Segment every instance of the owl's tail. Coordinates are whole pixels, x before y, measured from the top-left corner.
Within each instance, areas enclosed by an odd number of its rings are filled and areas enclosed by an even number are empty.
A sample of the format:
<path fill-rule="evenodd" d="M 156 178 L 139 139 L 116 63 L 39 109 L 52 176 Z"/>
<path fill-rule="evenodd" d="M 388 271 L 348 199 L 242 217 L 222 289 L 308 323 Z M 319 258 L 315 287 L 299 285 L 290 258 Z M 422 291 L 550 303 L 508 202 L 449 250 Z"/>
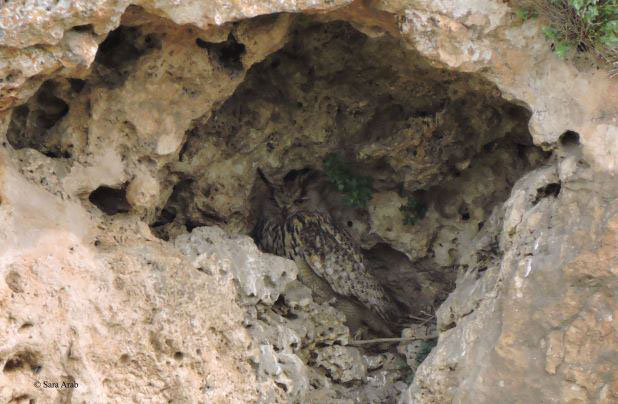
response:
<path fill-rule="evenodd" d="M 391 323 L 395 323 L 401 314 L 397 306 L 394 301 L 390 298 L 388 294 L 384 293 L 383 298 L 372 303 L 370 308 L 375 312 L 385 321 Z"/>
<path fill-rule="evenodd" d="M 390 325 L 373 311 L 364 309 L 364 307 L 353 301 L 344 297 L 339 297 L 333 306 L 346 315 L 346 324 L 349 328 L 352 334 L 354 334 L 364 325 L 370 329 L 377 335 L 388 337 L 393 337 L 395 335 Z"/>

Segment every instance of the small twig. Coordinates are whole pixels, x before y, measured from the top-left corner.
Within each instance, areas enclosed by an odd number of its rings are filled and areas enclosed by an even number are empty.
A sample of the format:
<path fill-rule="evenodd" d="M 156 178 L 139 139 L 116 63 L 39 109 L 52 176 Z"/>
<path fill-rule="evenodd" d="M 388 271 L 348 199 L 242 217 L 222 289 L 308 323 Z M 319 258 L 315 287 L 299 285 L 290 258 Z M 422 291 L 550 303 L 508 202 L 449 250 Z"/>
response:
<path fill-rule="evenodd" d="M 412 315 L 407 315 L 407 317 L 412 319 L 420 321 L 425 321 L 430 320 L 435 316 L 431 316 L 428 318 L 424 318 Z"/>
<path fill-rule="evenodd" d="M 433 335 L 422 336 L 418 336 L 403 338 L 379 338 L 375 339 L 363 340 L 350 341 L 347 345 L 362 345 L 380 343 L 388 343 L 405 342 L 409 342 L 417 340 L 429 340 L 438 338 L 438 334 L 431 334 Z"/>
<path fill-rule="evenodd" d="M 423 310 L 421 310 L 420 313 L 425 314 L 425 315 L 430 317 L 431 318 L 435 317 L 435 314 L 432 314 L 427 312 Z"/>
<path fill-rule="evenodd" d="M 416 321 L 420 321 L 419 323 L 413 323 L 415 322 L 404 324 L 403 323 L 404 328 L 410 328 L 414 326 L 420 327 L 418 326 L 423 326 L 432 320 L 434 319 L 432 318 L 425 318 L 427 319 L 423 319 L 422 322 L 420 319 Z"/>

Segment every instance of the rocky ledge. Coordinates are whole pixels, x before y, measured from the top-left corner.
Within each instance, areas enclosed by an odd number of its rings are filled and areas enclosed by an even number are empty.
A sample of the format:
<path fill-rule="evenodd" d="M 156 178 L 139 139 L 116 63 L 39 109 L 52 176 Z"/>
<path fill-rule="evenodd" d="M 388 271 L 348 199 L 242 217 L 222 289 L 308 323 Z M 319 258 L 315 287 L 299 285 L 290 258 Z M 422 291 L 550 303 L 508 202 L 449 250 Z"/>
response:
<path fill-rule="evenodd" d="M 274 402 L 393 403 L 534 403 L 612 403 L 618 401 L 618 159 L 618 81 L 603 69 L 586 69 L 557 58 L 541 33 L 540 21 L 518 19 L 508 3 L 496 1 L 183 1 L 76 0 L 64 2 L 38 0 L 0 3 L 0 303 L 0 401 L 13 403 L 86 402 L 270 403 Z M 277 184 L 311 171 L 316 208 L 350 236 L 370 272 L 397 303 L 402 315 L 392 325 L 396 340 L 377 342 L 390 333 L 363 327 L 353 321 L 365 314 L 345 310 L 345 299 L 335 293 L 326 299 L 299 281 L 299 263 L 260 251 L 253 238 L 269 193 L 257 170 Z"/>

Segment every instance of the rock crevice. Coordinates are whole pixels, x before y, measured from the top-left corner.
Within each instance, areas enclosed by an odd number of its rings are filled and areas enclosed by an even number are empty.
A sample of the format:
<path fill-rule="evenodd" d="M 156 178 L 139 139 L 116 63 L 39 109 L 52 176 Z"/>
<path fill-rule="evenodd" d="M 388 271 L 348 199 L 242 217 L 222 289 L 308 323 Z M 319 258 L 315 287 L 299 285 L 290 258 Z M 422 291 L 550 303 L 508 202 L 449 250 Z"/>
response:
<path fill-rule="evenodd" d="M 102 1 L 91 3 L 10 2 L 0 7 L 0 276 L 0 330 L 0 400 L 4 402 L 326 402 L 409 403 L 484 402 L 615 402 L 618 398 L 618 337 L 616 333 L 617 169 L 616 83 L 603 71 L 580 71 L 553 56 L 535 21 L 517 21 L 508 5 L 498 2 L 318 1 L 156 2 Z M 251 236 L 269 193 L 257 170 L 276 183 L 310 171 L 309 190 L 315 209 L 331 217 L 361 251 L 370 272 L 400 306 L 395 332 L 406 340 L 397 343 L 354 345 L 353 340 L 386 336 L 352 324 L 343 298 L 319 298 L 300 282 L 295 262 L 259 251 Z M 71 390 L 37 388 L 32 380 L 79 385 Z M 410 337 L 438 333 L 435 341 L 412 341 Z"/>

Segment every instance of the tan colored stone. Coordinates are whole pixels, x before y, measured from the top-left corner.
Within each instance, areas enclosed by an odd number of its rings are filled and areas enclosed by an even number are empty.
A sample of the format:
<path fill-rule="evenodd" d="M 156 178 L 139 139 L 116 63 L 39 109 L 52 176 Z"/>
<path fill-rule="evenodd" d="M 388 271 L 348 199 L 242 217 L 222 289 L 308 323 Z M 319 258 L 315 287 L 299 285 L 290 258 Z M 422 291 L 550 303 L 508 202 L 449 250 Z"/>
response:
<path fill-rule="evenodd" d="M 63 3 L 42 0 L 31 2 L 9 2 L 0 9 L 0 24 L 2 31 L 0 37 L 0 77 L 5 78 L 0 84 L 0 111 L 21 104 L 31 96 L 41 83 L 39 76 L 57 73 L 70 77 L 79 77 L 92 61 L 87 56 L 94 55 L 89 45 L 75 43 L 74 36 L 91 36 L 91 41 L 101 42 L 107 33 L 118 26 L 125 10 L 132 4 L 142 7 L 152 14 L 161 16 L 181 25 L 192 25 L 207 31 L 214 25 L 222 25 L 228 22 L 261 15 L 308 10 L 315 12 L 329 10 L 348 4 L 352 0 L 318 1 L 311 0 L 270 2 L 254 1 L 223 1 L 205 2 L 193 0 L 180 2 L 164 2 L 145 0 L 132 3 L 127 0 L 103 0 Z M 83 34 L 71 30 L 76 27 L 86 27 Z M 173 147 L 169 144 L 163 151 Z"/>
<path fill-rule="evenodd" d="M 209 402 L 252 402 L 277 398 L 275 386 L 264 385 L 262 391 L 247 360 L 250 340 L 241 325 L 242 313 L 234 301 L 234 288 L 231 281 L 217 278 L 221 264 L 214 255 L 206 265 L 213 275 L 209 276 L 192 268 L 190 262 L 167 245 L 140 230 L 135 220 L 120 221 L 110 228 L 90 217 L 79 204 L 61 199 L 27 182 L 16 173 L 2 150 L 0 189 L 2 197 L 0 212 L 4 225 L 0 235 L 4 247 L 0 259 L 0 299 L 3 303 L 2 330 L 0 341 L 4 371 L 0 376 L 0 394 L 4 402 L 20 397 L 46 402 L 67 399 L 92 402 L 165 401 L 195 402 L 198 397 Z M 34 382 L 77 382 L 79 387 L 70 390 L 37 387 Z M 10 229 L 18 226 L 18 234 Z"/>
<path fill-rule="evenodd" d="M 615 172 L 618 167 L 617 156 L 618 104 L 612 94 L 618 93 L 618 81 L 610 79 L 608 71 L 577 71 L 573 65 L 555 57 L 540 31 L 541 22 L 532 19 L 522 23 L 514 16 L 514 12 L 507 4 L 497 1 L 425 1 L 415 2 L 384 0 L 377 2 L 376 7 L 400 15 L 400 31 L 417 50 L 435 62 L 466 71 L 478 71 L 498 85 L 504 96 L 525 103 L 533 113 L 530 123 L 530 128 L 537 144 L 549 144 L 555 142 L 561 134 L 568 130 L 579 132 L 584 148 L 584 153 L 601 169 Z M 552 93 L 551 100 L 543 95 Z"/>
<path fill-rule="evenodd" d="M 347 93 L 339 85 L 356 59 L 333 75 L 327 69 L 348 54 L 323 52 L 318 64 L 332 81 L 300 106 L 287 101 L 301 99 L 296 93 L 255 101 L 252 118 L 230 132 L 220 131 L 221 119 L 202 132 L 213 111 L 236 92 L 251 67 L 286 45 L 293 18 L 288 14 L 246 18 L 283 12 L 333 13 L 316 16 L 314 21 L 345 19 L 370 37 L 365 55 L 410 68 L 401 76 L 422 78 L 379 90 L 420 95 L 402 99 L 420 109 L 435 83 L 453 82 L 440 88 L 450 103 L 470 88 L 496 101 L 500 95 L 527 107 L 532 115 L 529 125 L 535 144 L 554 151 L 554 161 L 518 181 L 503 208 L 495 205 L 500 197 L 485 197 L 488 189 L 506 193 L 516 179 L 500 171 L 516 171 L 508 150 L 480 163 L 468 155 L 447 156 L 436 153 L 462 134 L 457 126 L 434 148 L 436 125 L 449 121 L 448 107 L 410 120 L 408 130 L 396 131 L 380 122 L 361 135 L 363 141 L 374 135 L 381 142 L 352 142 L 348 152 L 365 165 L 387 162 L 398 177 L 396 185 L 383 173 L 367 214 L 332 208 L 334 219 L 350 225 L 351 236 L 369 250 L 382 243 L 420 260 L 430 248 L 434 265 L 446 267 L 465 263 L 457 288 L 437 315 L 442 333 L 437 347 L 419 369 L 402 402 L 526 402 L 618 402 L 617 258 L 618 232 L 616 173 L 618 169 L 618 83 L 604 71 L 581 71 L 554 56 L 536 21 L 518 22 L 508 4 L 500 1 L 425 0 L 333 1 L 141 1 L 128 8 L 129 1 L 57 2 L 9 2 L 0 7 L 0 111 L 24 104 L 38 112 L 59 107 L 34 96 L 44 81 L 52 78 L 70 112 L 47 131 L 28 132 L 45 140 L 15 147 L 15 139 L 0 148 L 0 277 L 0 321 L 1 399 L 12 400 L 114 402 L 139 401 L 273 402 L 284 398 L 270 379 L 258 380 L 247 361 L 252 359 L 251 338 L 242 327 L 246 314 L 237 304 L 232 280 L 218 275 L 231 264 L 215 254 L 202 257 L 199 270 L 168 244 L 156 239 L 135 214 L 144 209 L 149 219 L 165 207 L 176 186 L 194 187 L 184 220 L 170 224 L 172 236 L 205 219 L 223 221 L 229 229 L 248 230 L 249 202 L 257 165 L 280 178 L 290 169 L 319 168 L 322 157 L 341 146 L 333 135 L 342 104 L 362 115 L 373 93 L 364 98 L 360 86 Z M 263 331 L 266 336 L 280 329 L 286 353 L 265 344 L 262 357 L 272 361 L 267 368 L 301 397 L 311 383 L 331 383 L 310 373 L 291 347 L 293 338 L 309 341 L 332 324 L 309 319 L 295 330 L 267 308 L 270 321 L 287 325 Z M 93 62 L 100 43 L 120 22 L 137 30 L 139 40 L 154 39 L 156 44 L 122 66 Z M 397 184 L 408 193 L 437 183 L 425 221 L 415 228 L 402 226 L 404 194 L 392 191 Z M 125 195 L 136 211 L 108 218 L 87 201 L 90 192 L 103 185 L 121 189 L 128 184 Z M 301 74 L 303 61 L 279 77 L 281 89 L 306 94 L 316 83 L 315 74 Z M 474 147 L 487 146 L 494 133 L 516 133 L 513 126 L 490 130 L 478 124 L 492 121 L 490 107 L 467 107 L 479 117 L 470 131 L 482 137 Z M 64 376 L 81 384 L 75 391 L 39 390 L 31 382 L 36 378 L 59 380 Z M 433 302 L 437 295 L 429 282 L 399 292 L 416 301 Z M 351 393 L 337 385 L 307 393 L 327 402 Z M 576 152 L 559 143 L 559 136 L 568 130 L 578 132 L 581 143 Z M 384 33 L 395 36 L 417 52 L 383 51 L 394 44 Z M 234 116 L 252 117 L 241 103 L 237 111 L 216 110 L 229 123 Z M 89 78 L 83 92 L 69 91 L 67 78 Z M 0 112 L 0 132 L 4 142 L 11 114 Z M 559 195 L 545 197 L 538 191 L 550 184 L 560 185 Z M 442 165 L 447 161 L 462 179 L 450 182 Z M 478 232 L 496 206 L 492 230 Z M 402 272 L 427 273 L 427 268 L 402 265 Z M 467 77 L 429 66 L 475 73 Z M 471 222 L 457 221 L 462 205 Z M 371 111 L 391 123 L 389 111 Z M 209 133 L 204 143 L 186 141 Z M 56 146 L 70 157 L 53 157 Z M 334 92 L 344 100 L 337 106 L 330 94 Z M 391 381 L 394 373 L 381 374 L 381 380 Z M 229 39 L 233 48 L 220 48 Z M 492 80 L 495 89 L 478 77 Z"/>
<path fill-rule="evenodd" d="M 134 207 L 139 208 L 151 208 L 155 206 L 160 192 L 158 181 L 147 174 L 139 175 L 131 181 L 127 189 L 127 194 L 126 194 L 128 202 Z"/>
<path fill-rule="evenodd" d="M 550 374 L 555 374 L 558 367 L 564 359 L 564 352 L 563 333 L 559 331 L 553 331 L 548 336 L 548 344 L 546 354 L 546 359 L 545 370 Z"/>

